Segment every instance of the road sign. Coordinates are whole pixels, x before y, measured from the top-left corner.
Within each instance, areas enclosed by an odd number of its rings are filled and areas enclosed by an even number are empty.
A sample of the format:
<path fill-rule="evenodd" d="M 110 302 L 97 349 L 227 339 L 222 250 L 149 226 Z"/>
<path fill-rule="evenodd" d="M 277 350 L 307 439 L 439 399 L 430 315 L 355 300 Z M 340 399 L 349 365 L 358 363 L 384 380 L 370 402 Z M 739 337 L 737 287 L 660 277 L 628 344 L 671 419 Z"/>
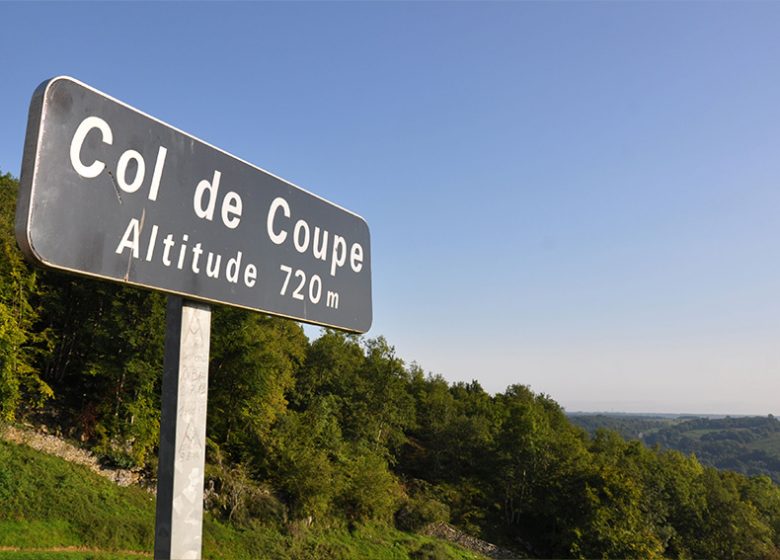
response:
<path fill-rule="evenodd" d="M 367 332 L 372 322 L 370 236 L 363 218 L 112 98 L 72 78 L 58 77 L 43 83 L 34 94 L 30 109 L 17 215 L 17 239 L 26 256 L 44 266 L 175 294 L 200 301 L 238 306 L 306 322 L 357 332 Z"/>

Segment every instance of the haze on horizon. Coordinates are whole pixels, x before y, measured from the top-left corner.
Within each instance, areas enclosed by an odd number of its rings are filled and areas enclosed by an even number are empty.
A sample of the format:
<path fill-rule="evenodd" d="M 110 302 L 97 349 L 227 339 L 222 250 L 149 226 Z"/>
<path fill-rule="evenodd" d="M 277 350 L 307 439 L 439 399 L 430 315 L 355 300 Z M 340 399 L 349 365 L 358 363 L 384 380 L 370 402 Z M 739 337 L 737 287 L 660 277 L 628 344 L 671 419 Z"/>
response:
<path fill-rule="evenodd" d="M 780 412 L 780 142 L 780 4 L 776 3 L 100 3 L 1 2 L 4 85 L 0 90 L 0 171 L 19 175 L 29 99 L 37 84 L 55 75 L 70 75 L 175 126 L 365 217 L 372 233 L 374 324 L 368 336 L 385 336 L 403 359 L 452 381 L 477 379 L 491 393 L 518 382 L 552 397 L 568 410 L 763 415 Z"/>

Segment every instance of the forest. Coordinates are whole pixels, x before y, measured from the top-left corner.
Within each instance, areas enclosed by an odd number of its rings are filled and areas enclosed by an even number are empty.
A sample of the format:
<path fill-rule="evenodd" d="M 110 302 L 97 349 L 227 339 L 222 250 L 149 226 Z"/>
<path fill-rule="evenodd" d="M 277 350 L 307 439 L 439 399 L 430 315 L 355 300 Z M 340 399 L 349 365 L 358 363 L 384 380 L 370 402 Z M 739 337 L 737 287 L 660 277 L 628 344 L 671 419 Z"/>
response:
<path fill-rule="evenodd" d="M 575 414 L 569 416 L 571 421 L 592 433 L 601 428 L 613 429 L 628 439 L 636 439 L 648 445 L 677 450 L 687 454 L 694 454 L 703 464 L 748 475 L 768 475 L 776 482 L 780 482 L 780 422 L 772 415 L 764 417 L 734 417 L 716 418 L 681 416 L 677 418 L 636 415 L 609 415 L 603 414 L 587 415 Z"/>
<path fill-rule="evenodd" d="M 497 394 L 487 393 L 477 381 L 453 384 L 413 363 L 404 363 L 384 337 L 363 338 L 330 330 L 310 341 L 298 323 L 226 307 L 213 307 L 209 384 L 207 462 L 208 511 L 219 519 L 250 531 L 254 528 L 357 527 L 370 521 L 414 532 L 435 521 L 447 521 L 466 532 L 517 551 L 518 557 L 551 558 L 653 558 L 780 559 L 780 488 L 766 475 L 748 476 L 703 465 L 695 455 L 648 446 L 606 429 L 590 434 L 570 422 L 561 406 L 548 395 L 537 394 L 522 384 L 523 371 L 517 371 L 518 383 Z M 165 295 L 30 268 L 18 250 L 13 232 L 17 179 L 6 173 L 0 176 L 0 413 L 1 422 L 40 422 L 95 451 L 106 463 L 143 469 L 154 478 L 159 429 Z M 474 378 L 488 378 L 490 370 L 474 371 Z"/>

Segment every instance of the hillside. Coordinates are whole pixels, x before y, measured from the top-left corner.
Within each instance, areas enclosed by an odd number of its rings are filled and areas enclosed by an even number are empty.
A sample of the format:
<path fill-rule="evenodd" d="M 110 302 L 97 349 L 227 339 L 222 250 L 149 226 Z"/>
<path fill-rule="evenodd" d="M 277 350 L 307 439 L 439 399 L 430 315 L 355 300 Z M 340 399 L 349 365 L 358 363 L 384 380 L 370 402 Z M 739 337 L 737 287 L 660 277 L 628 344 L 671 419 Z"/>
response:
<path fill-rule="evenodd" d="M 137 487 L 120 487 L 81 465 L 75 465 L 24 446 L 0 441 L 0 559 L 73 560 L 135 560 L 152 557 L 154 523 L 154 496 Z M 351 531 L 343 527 L 329 527 L 325 530 L 297 528 L 297 532 L 282 531 L 272 525 L 257 524 L 242 529 L 207 516 L 204 525 L 204 559 L 223 560 L 255 560 L 259 558 L 291 559 L 394 559 L 437 558 L 453 560 L 478 560 L 479 556 L 435 539 L 394 530 L 386 526 L 368 525 L 356 527 Z"/>
<path fill-rule="evenodd" d="M 649 446 L 659 445 L 663 448 L 675 450 L 688 454 L 693 454 L 705 465 L 750 475 L 768 475 L 776 482 L 780 482 L 780 421 L 771 415 L 767 417 L 698 417 L 665 415 L 661 416 L 618 414 L 572 414 L 570 420 L 593 434 L 599 428 L 614 430 L 626 438 L 639 440 Z"/>

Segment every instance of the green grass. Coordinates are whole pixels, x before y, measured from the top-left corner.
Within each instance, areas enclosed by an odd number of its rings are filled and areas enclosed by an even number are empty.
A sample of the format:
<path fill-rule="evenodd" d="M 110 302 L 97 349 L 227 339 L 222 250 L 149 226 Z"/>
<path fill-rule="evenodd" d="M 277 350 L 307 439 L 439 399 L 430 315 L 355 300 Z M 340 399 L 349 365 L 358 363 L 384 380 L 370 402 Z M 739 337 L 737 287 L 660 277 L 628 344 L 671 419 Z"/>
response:
<path fill-rule="evenodd" d="M 745 447 L 751 450 L 759 450 L 775 456 L 780 456 L 780 434 L 771 434 L 770 436 L 745 444 Z"/>
<path fill-rule="evenodd" d="M 120 488 L 85 468 L 16 444 L 0 442 L 0 560 L 135 560 L 152 557 L 155 501 L 153 495 L 136 488 Z M 203 556 L 205 560 L 329 560 L 401 560 L 408 559 L 473 560 L 481 557 L 456 547 L 433 539 L 399 531 L 382 524 L 360 526 L 351 531 L 342 526 L 285 529 L 257 524 L 249 530 L 222 523 L 207 516 L 204 522 L 204 545 Z"/>
<path fill-rule="evenodd" d="M 46 552 L 42 551 L 27 552 L 20 551 L 0 551 L 0 560 L 139 560 L 145 558 L 151 558 L 151 556 L 140 556 L 136 554 L 108 553 L 99 552 L 79 551 Z"/>
<path fill-rule="evenodd" d="M 0 441 L 0 547 L 43 548 L 78 546 L 111 550 L 151 550 L 153 546 L 153 531 L 154 497 L 138 488 L 121 488 L 96 475 L 83 466 L 70 464 L 60 459 L 37 452 L 27 447 Z"/>

